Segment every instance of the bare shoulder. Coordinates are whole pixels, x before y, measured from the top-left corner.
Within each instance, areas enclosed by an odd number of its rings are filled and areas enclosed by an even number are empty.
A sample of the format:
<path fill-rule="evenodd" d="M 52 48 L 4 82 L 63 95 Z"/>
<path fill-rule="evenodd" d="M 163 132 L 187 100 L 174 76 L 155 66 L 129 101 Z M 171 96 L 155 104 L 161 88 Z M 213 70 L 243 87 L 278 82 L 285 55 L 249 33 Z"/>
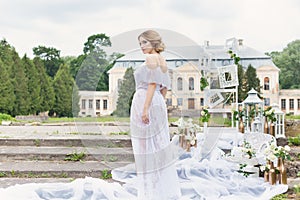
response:
<path fill-rule="evenodd" d="M 167 65 L 164 57 L 159 54 L 148 54 L 146 57 L 146 65 L 151 69 L 158 68 L 156 67 L 161 67 L 162 71 L 165 72 L 167 71 Z"/>

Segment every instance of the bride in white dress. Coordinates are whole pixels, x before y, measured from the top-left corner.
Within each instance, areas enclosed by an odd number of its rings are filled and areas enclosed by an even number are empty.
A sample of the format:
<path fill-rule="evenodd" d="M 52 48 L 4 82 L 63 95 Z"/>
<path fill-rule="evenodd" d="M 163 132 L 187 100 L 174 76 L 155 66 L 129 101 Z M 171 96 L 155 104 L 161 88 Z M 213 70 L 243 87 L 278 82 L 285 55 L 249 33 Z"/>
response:
<path fill-rule="evenodd" d="M 130 125 L 130 129 L 136 169 L 139 182 L 139 186 L 137 191 L 139 199 L 156 200 L 178 199 L 180 196 L 180 187 L 178 178 L 170 150 L 170 137 L 168 125 L 168 119 L 166 105 L 164 95 L 166 91 L 170 86 L 170 81 L 166 62 L 160 54 L 164 49 L 164 45 L 159 34 L 151 29 L 142 33 L 138 38 L 141 49 L 146 56 L 145 63 L 140 66 L 134 73 L 136 85 L 136 91 L 134 95 L 131 108 Z"/>

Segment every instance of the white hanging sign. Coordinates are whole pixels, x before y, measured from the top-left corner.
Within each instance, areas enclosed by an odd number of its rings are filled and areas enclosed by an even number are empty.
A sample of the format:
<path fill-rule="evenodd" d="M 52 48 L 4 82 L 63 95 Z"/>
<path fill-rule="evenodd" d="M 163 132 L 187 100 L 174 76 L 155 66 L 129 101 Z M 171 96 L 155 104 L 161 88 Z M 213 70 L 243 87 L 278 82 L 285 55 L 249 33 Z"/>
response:
<path fill-rule="evenodd" d="M 220 88 L 225 88 L 229 87 L 238 86 L 239 85 L 238 80 L 238 78 L 237 65 L 227 65 L 229 66 L 224 66 L 216 68 L 218 69 L 218 74 L 220 86 Z"/>

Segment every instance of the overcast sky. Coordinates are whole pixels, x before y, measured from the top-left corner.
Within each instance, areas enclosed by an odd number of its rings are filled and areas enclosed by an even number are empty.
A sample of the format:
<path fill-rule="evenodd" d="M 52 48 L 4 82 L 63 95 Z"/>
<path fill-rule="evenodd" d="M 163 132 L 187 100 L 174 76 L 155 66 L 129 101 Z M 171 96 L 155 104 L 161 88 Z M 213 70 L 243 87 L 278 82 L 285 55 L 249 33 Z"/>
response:
<path fill-rule="evenodd" d="M 171 30 L 184 35 L 201 45 L 205 39 L 212 44 L 224 44 L 226 39 L 234 37 L 244 39 L 244 44 L 263 52 L 280 51 L 290 42 L 300 38 L 300 0 L 295 0 L 0 0 L 0 39 L 5 38 L 17 51 L 21 56 L 25 53 L 32 57 L 32 48 L 41 45 L 54 47 L 61 50 L 61 56 L 72 55 L 76 56 L 82 53 L 83 45 L 89 36 L 99 33 L 104 33 L 113 38 L 119 35 L 132 30 L 154 28 Z"/>

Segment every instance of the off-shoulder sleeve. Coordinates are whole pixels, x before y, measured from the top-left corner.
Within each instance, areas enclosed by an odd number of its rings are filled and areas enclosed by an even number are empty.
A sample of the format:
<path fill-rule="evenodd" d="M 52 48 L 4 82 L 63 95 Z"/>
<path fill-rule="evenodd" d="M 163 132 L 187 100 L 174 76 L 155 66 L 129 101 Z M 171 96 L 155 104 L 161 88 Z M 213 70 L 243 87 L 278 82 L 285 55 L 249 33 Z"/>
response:
<path fill-rule="evenodd" d="M 165 87 L 168 89 L 172 89 L 170 87 L 170 78 L 168 72 L 169 71 L 164 72 L 162 71 L 160 66 L 155 67 L 155 68 L 146 66 L 146 79 L 148 83 L 155 83 L 161 86 L 162 88 Z"/>

